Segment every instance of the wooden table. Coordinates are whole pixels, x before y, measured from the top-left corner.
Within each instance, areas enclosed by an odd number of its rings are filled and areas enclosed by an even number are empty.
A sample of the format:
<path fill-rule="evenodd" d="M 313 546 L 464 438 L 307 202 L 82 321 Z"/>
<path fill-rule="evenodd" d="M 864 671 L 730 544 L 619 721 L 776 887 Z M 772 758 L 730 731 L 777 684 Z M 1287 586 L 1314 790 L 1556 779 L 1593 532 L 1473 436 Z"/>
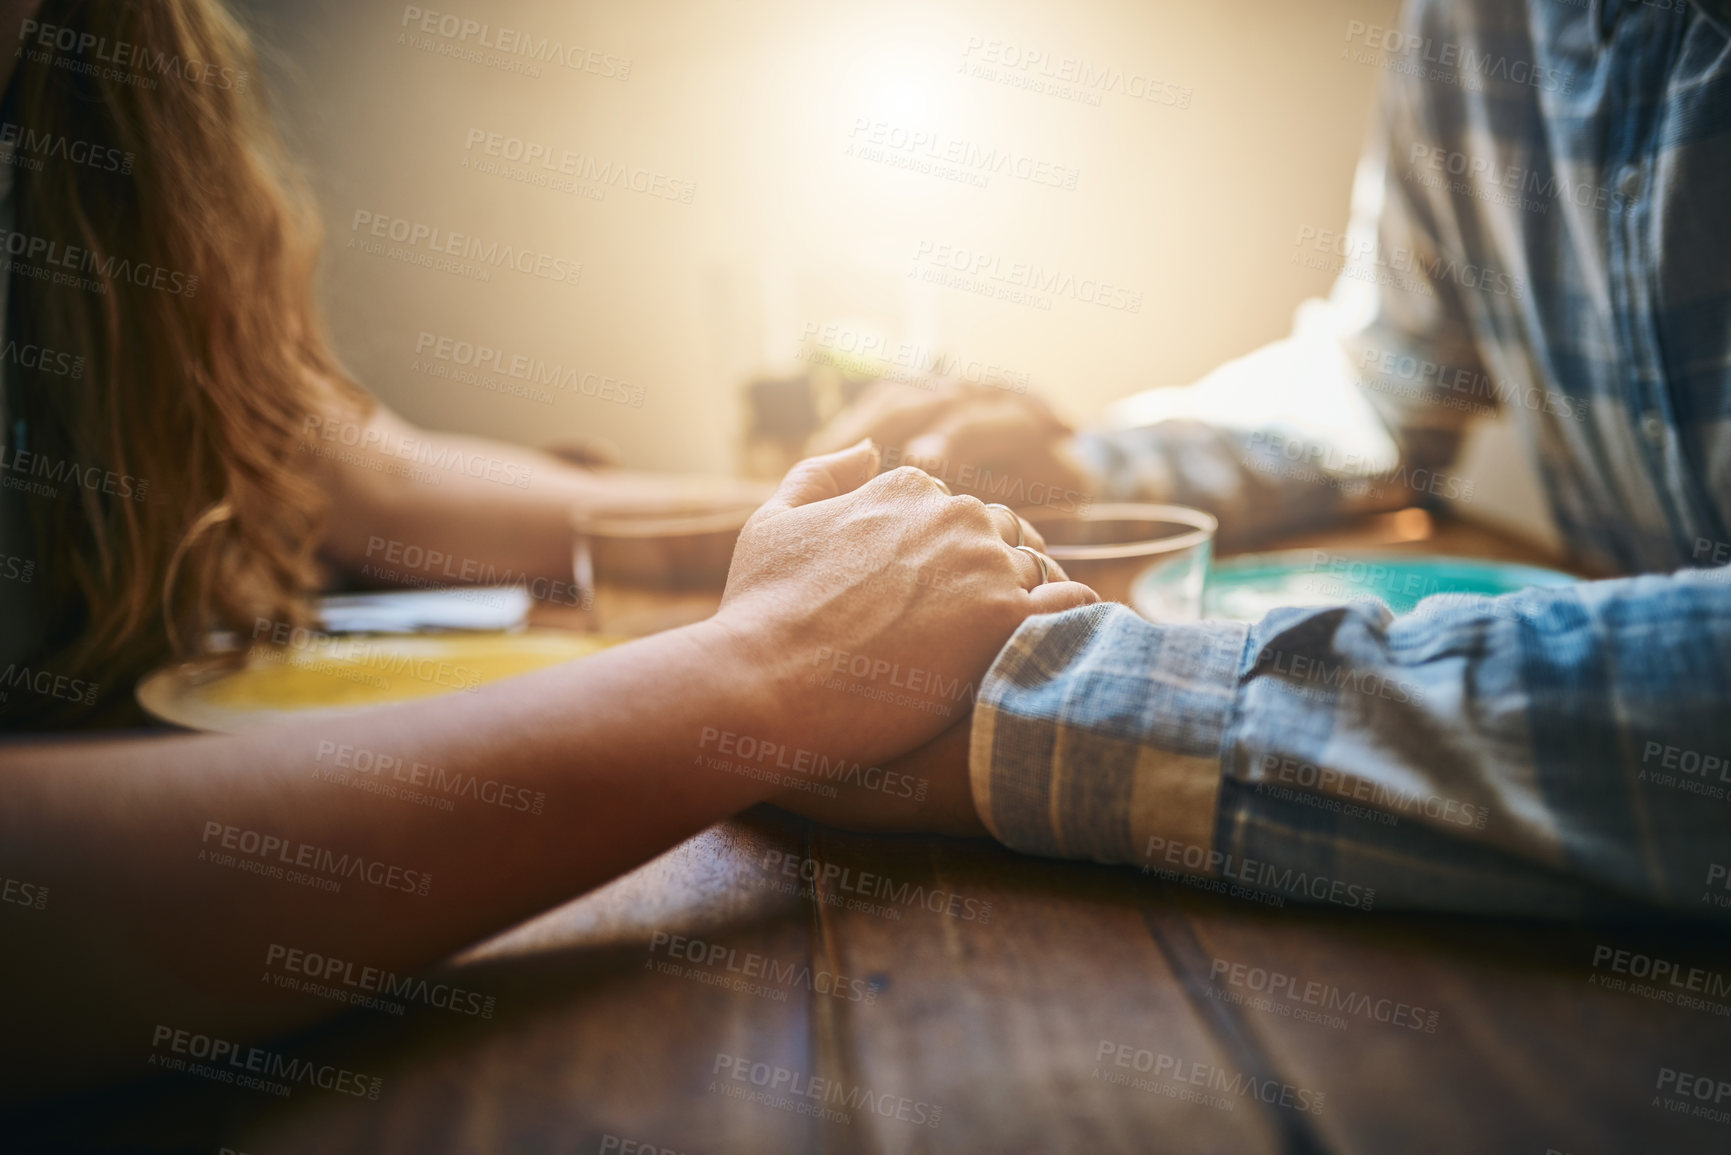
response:
<path fill-rule="evenodd" d="M 300 1087 L 288 1099 L 181 1078 L 56 1108 L 33 1121 L 34 1135 L 77 1134 L 85 1147 L 319 1155 L 860 1152 L 1671 1152 L 1731 1150 L 1731 1124 L 1668 1109 L 1699 1075 L 1731 1081 L 1731 986 L 1699 1008 L 1653 999 L 1615 972 L 1655 959 L 1704 970 L 1731 985 L 1731 939 L 1677 924 L 1569 927 L 1267 907 L 1118 869 L 1021 857 L 987 842 L 856 836 L 821 828 L 766 808 L 714 828 L 613 884 L 512 930 L 449 965 L 441 976 L 497 1002 L 491 1019 L 413 1005 L 403 1017 L 362 1009 L 292 1042 L 292 1050 L 383 1078 L 377 1102 Z M 1435 534 L 1408 515 L 1321 539 L 1326 545 L 1379 544 L 1524 557 L 1518 547 L 1457 527 Z M 862 903 L 860 871 L 888 880 L 890 898 Z"/>

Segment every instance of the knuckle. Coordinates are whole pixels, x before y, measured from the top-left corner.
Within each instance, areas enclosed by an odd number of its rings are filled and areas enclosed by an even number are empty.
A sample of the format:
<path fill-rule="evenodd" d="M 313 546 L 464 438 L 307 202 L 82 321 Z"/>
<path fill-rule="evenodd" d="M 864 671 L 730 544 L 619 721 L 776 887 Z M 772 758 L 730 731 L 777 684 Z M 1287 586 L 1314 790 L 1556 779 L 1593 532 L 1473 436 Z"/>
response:
<path fill-rule="evenodd" d="M 901 465 L 881 475 L 879 479 L 886 487 L 905 488 L 929 485 L 929 479 L 924 470 L 912 465 Z"/>
<path fill-rule="evenodd" d="M 824 471 L 824 467 L 817 458 L 807 458 L 797 463 L 789 470 L 784 479 L 783 486 L 802 486 L 808 484 L 814 480 Z"/>
<path fill-rule="evenodd" d="M 965 523 L 970 523 L 976 526 L 996 530 L 997 522 L 985 502 L 970 494 L 956 494 L 950 500 L 950 507 L 953 516 Z"/>

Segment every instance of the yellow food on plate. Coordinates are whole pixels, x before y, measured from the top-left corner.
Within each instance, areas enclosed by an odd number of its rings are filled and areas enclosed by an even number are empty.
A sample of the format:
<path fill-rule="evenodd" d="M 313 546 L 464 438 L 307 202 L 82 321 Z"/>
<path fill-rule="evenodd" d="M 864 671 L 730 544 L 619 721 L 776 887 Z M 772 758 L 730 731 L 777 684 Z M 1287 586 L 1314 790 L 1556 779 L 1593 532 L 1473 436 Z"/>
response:
<path fill-rule="evenodd" d="M 310 711 L 353 710 L 458 692 L 591 655 L 628 639 L 601 635 L 544 630 L 519 633 L 321 637 L 295 647 L 252 649 L 243 665 L 213 673 L 208 666 L 186 665 L 157 672 L 140 684 L 138 696 L 145 708 L 164 720 L 199 729 L 234 730 Z"/>

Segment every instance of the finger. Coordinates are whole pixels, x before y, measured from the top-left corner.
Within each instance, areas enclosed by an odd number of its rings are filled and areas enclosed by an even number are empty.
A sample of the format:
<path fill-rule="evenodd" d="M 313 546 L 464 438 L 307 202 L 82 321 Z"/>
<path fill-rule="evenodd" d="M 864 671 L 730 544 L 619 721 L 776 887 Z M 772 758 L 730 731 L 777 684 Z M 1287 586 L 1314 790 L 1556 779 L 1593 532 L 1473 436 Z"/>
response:
<path fill-rule="evenodd" d="M 1044 553 L 1050 556 L 1043 534 L 1028 521 L 1018 515 L 1024 543 L 1030 545 Z"/>
<path fill-rule="evenodd" d="M 919 389 L 897 383 L 880 382 L 811 437 L 807 444 L 813 452 L 830 452 L 866 436 L 883 445 L 896 445 L 934 425 L 957 401 L 953 396 Z"/>
<path fill-rule="evenodd" d="M 1096 592 L 1082 583 L 1070 581 L 1054 581 L 1032 590 L 1029 594 L 1034 606 L 1033 613 L 1040 614 L 1055 613 L 1085 605 L 1096 604 L 1101 600 Z"/>
<path fill-rule="evenodd" d="M 1015 392 L 1001 385 L 991 384 L 981 381 L 962 381 L 961 385 L 967 397 L 975 401 L 1016 406 L 1051 423 L 1062 427 L 1066 433 L 1074 431 L 1072 427 L 1058 415 L 1042 395 L 1029 392 Z"/>
<path fill-rule="evenodd" d="M 1023 412 L 996 406 L 985 410 L 975 405 L 960 409 L 938 422 L 936 427 L 907 443 L 907 456 L 909 461 L 958 461 L 977 465 L 984 462 L 1015 461 L 1048 456 L 1064 436 L 1062 427 L 1049 424 Z"/>
<path fill-rule="evenodd" d="M 1023 579 L 1024 588 L 1031 591 L 1049 583 L 1067 581 L 1067 576 L 1055 560 L 1028 545 L 1012 547 L 1012 553 L 1016 556 Z"/>
<path fill-rule="evenodd" d="M 879 461 L 878 449 L 868 438 L 846 449 L 830 454 L 809 458 L 794 465 L 757 516 L 770 516 L 784 510 L 825 500 L 853 491 L 876 475 Z"/>
<path fill-rule="evenodd" d="M 1033 570 L 1035 582 L 1041 584 L 1069 581 L 1068 575 L 1058 561 L 1042 550 L 1027 544 L 1013 548 L 1016 553 L 1029 559 Z"/>
<path fill-rule="evenodd" d="M 934 423 L 929 432 L 945 436 L 952 451 L 963 453 L 985 450 L 1004 444 L 1024 444 L 1031 440 L 1043 441 L 1067 436 L 1072 431 L 1048 409 L 1031 407 L 1017 401 L 999 398 L 983 399 L 975 398 Z"/>
<path fill-rule="evenodd" d="M 1000 384 L 953 375 L 938 379 L 937 387 L 949 389 L 958 396 L 977 403 L 1002 404 L 1012 405 L 1025 409 L 1031 413 L 1043 415 L 1053 421 L 1062 422 L 1046 399 L 1041 394 L 1024 391 L 1018 393 L 1006 383 Z"/>
<path fill-rule="evenodd" d="M 1044 553 L 1046 549 L 1046 542 L 1037 529 L 1008 506 L 994 501 L 985 506 L 1005 543 L 1012 546 L 1028 545 Z"/>
<path fill-rule="evenodd" d="M 995 528 L 1004 542 L 1013 547 L 1025 544 L 1034 545 L 1028 538 L 1022 520 L 1007 506 L 1001 503 L 987 503 L 984 508 L 992 519 Z"/>
<path fill-rule="evenodd" d="M 621 464 L 623 457 L 616 444 L 603 437 L 574 436 L 556 441 L 542 446 L 543 451 L 568 463 L 586 469 L 616 468 Z"/>

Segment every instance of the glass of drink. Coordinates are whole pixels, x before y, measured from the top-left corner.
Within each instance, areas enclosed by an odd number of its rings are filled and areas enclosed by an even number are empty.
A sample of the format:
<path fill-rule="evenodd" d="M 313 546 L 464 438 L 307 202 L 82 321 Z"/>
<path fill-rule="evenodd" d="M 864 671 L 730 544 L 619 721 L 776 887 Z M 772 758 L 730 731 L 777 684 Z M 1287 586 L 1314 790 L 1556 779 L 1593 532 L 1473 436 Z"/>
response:
<path fill-rule="evenodd" d="M 1208 513 L 1182 506 L 1134 503 L 1093 504 L 1074 516 L 1029 519 L 1047 541 L 1047 553 L 1062 566 L 1071 579 L 1090 585 L 1103 599 L 1126 603 L 1150 621 L 1192 621 L 1201 619 L 1205 584 L 1218 522 Z"/>
<path fill-rule="evenodd" d="M 719 608 L 734 547 L 740 532 L 756 507 L 742 504 L 643 511 L 639 509 L 585 509 L 573 512 L 575 581 L 585 600 L 587 628 L 600 633 L 639 636 L 702 621 Z"/>

